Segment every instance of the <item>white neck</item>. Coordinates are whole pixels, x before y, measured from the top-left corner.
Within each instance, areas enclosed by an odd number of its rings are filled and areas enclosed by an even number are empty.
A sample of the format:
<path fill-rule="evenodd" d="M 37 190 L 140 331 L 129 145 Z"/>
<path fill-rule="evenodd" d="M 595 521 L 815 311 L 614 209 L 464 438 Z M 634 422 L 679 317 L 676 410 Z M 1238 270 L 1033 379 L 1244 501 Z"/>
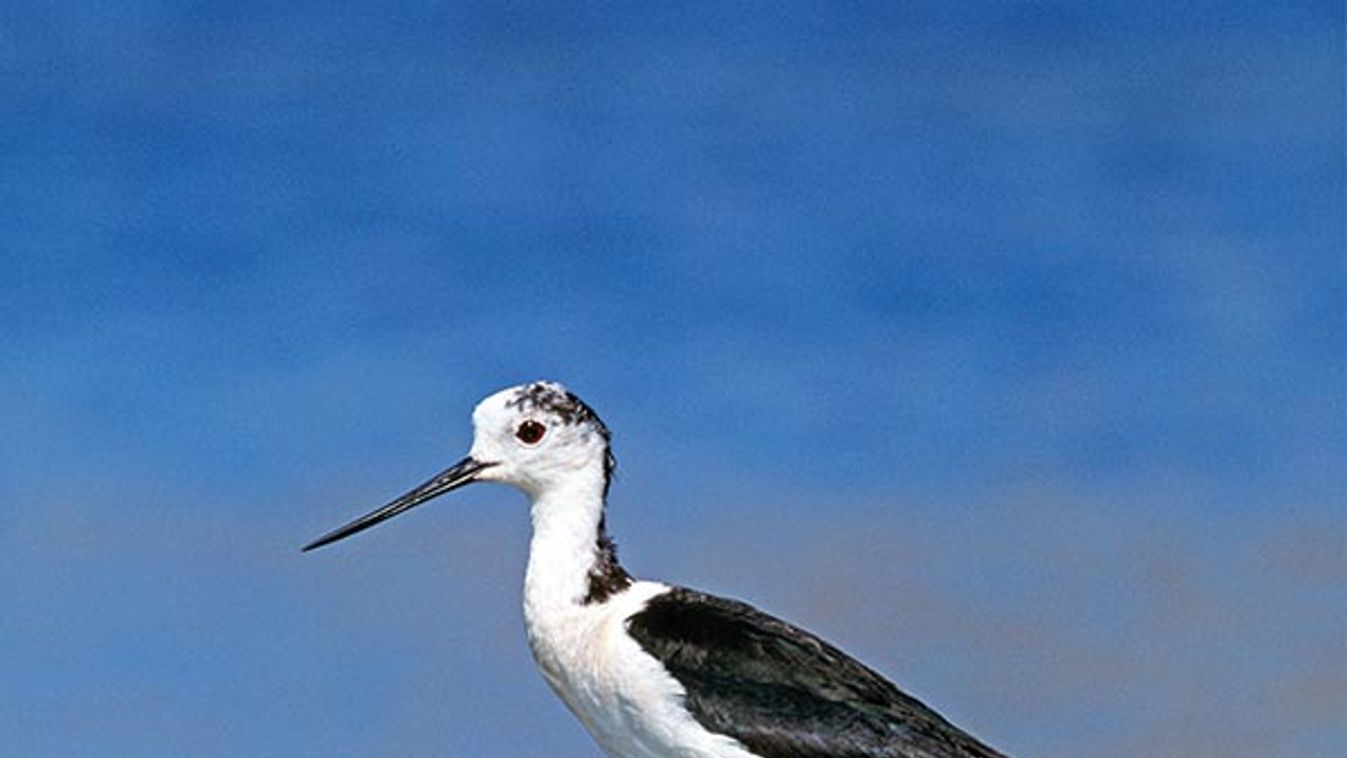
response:
<path fill-rule="evenodd" d="M 546 617 L 554 617 L 582 604 L 589 590 L 589 573 L 596 561 L 596 543 L 603 514 L 604 476 L 601 463 L 585 468 L 534 494 L 531 510 L 533 530 L 525 579 L 524 606 L 526 621 L 531 629 Z"/>

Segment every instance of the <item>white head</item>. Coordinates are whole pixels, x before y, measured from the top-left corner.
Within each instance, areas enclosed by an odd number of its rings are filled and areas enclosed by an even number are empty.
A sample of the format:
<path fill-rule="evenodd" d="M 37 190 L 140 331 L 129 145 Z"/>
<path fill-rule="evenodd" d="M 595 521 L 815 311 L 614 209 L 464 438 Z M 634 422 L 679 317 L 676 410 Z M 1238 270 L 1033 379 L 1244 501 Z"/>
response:
<path fill-rule="evenodd" d="M 477 475 L 477 480 L 501 482 L 512 485 L 535 497 L 553 487 L 564 486 L 572 481 L 599 477 L 605 488 L 612 475 L 614 462 L 610 449 L 610 432 L 596 414 L 576 396 L 559 383 L 540 381 L 503 390 L 490 396 L 477 405 L 473 414 L 474 440 L 470 453 L 471 459 L 490 464 Z"/>
<path fill-rule="evenodd" d="M 600 497 L 605 496 L 616 464 L 611 452 L 609 431 L 592 409 L 558 383 L 541 381 L 502 390 L 479 402 L 473 413 L 474 439 L 469 456 L 416 488 L 379 509 L 326 534 L 303 549 L 310 550 L 350 536 L 442 494 L 475 481 L 495 481 L 515 486 L 535 498 L 555 488 L 584 487 L 596 488 Z"/>

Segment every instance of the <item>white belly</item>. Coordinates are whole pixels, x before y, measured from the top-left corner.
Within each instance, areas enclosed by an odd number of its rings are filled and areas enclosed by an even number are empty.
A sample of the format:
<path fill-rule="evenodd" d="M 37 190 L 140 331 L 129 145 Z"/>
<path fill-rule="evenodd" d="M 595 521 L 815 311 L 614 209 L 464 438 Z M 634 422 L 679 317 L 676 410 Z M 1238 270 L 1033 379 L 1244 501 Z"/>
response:
<path fill-rule="evenodd" d="M 625 631 L 624 620 L 644 606 L 646 600 L 669 589 L 663 584 L 639 581 L 602 604 L 546 606 L 525 601 L 525 613 L 530 646 L 546 680 L 589 731 L 605 752 L 614 758 L 754 758 L 736 740 L 707 731 L 683 709 L 683 687 Z"/>

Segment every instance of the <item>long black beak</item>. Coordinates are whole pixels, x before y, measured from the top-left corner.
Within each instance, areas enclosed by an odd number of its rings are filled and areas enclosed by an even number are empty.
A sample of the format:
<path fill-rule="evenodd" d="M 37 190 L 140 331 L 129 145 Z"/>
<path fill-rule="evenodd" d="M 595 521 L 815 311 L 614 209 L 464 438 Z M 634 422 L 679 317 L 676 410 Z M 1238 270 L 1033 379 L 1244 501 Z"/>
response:
<path fill-rule="evenodd" d="M 476 473 L 496 464 L 478 461 L 468 457 L 393 501 L 324 535 L 303 548 L 305 552 L 327 545 L 357 533 L 443 494 L 475 481 Z"/>

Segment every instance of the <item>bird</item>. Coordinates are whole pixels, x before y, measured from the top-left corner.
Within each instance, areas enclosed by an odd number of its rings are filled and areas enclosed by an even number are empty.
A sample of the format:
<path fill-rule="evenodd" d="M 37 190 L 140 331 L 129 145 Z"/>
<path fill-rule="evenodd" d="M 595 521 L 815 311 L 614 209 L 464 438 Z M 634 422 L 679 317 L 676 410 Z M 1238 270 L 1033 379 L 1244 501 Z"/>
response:
<path fill-rule="evenodd" d="M 343 539 L 474 481 L 504 483 L 523 491 L 531 501 L 532 532 L 524 581 L 523 611 L 528 643 L 542 677 L 611 758 L 1008 758 L 957 727 L 874 671 L 814 634 L 741 602 L 662 582 L 636 579 L 622 567 L 606 527 L 606 502 L 616 467 L 611 433 L 595 411 L 559 382 L 537 381 L 498 391 L 482 400 L 473 411 L 474 438 L 467 456 L 402 496 L 319 537 L 303 548 L 304 553 Z"/>

